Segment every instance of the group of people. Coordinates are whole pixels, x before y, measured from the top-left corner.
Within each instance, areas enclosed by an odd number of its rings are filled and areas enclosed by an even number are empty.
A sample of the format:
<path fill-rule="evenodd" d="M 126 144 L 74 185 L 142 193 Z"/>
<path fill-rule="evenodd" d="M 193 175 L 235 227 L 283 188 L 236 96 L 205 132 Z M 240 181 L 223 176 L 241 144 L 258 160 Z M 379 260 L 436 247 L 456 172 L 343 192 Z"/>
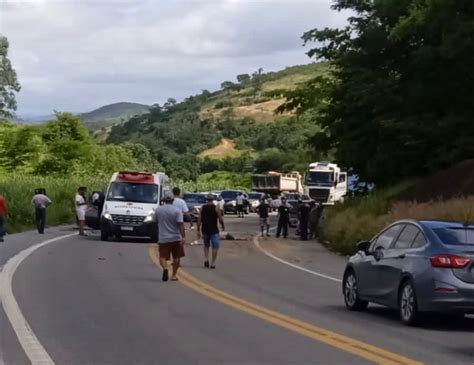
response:
<path fill-rule="evenodd" d="M 185 256 L 184 246 L 186 239 L 184 220 L 184 216 L 189 213 L 186 203 L 180 197 L 180 192 L 179 188 L 174 188 L 172 192 L 169 191 L 165 192 L 163 200 L 164 204 L 157 207 L 155 213 L 158 224 L 158 238 L 159 256 L 160 264 L 163 270 L 162 275 L 162 281 L 169 281 L 169 272 L 168 261 L 172 258 L 172 265 L 171 280 L 174 281 L 178 280 L 177 275 L 180 265 L 181 258 Z M 204 267 L 215 270 L 218 251 L 220 247 L 219 222 L 223 232 L 225 229 L 223 217 L 219 208 L 214 204 L 215 196 L 209 193 L 206 197 L 207 202 L 200 210 L 197 225 L 198 238 L 202 237 L 204 245 Z M 212 254 L 211 259 L 209 256 L 212 247 Z"/>
<path fill-rule="evenodd" d="M 306 240 L 316 238 L 317 234 L 317 229 L 323 210 L 323 205 L 317 204 L 310 204 L 301 200 L 299 200 L 297 208 L 299 226 L 297 230 L 301 240 Z M 287 201 L 285 197 L 281 197 L 281 203 L 278 208 L 276 237 L 278 238 L 282 234 L 284 238 L 288 237 L 289 226 L 290 222 L 290 214 L 292 207 Z M 270 236 L 270 229 L 269 214 L 272 208 L 268 199 L 262 198 L 256 212 L 259 214 L 261 236 Z"/>

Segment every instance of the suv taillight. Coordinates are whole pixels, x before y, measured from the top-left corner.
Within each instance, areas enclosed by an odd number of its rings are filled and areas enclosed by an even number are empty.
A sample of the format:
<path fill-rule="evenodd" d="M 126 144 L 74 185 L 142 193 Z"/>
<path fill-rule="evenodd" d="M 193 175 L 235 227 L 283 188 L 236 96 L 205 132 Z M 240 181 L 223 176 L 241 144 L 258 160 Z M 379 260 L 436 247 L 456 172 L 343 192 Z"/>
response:
<path fill-rule="evenodd" d="M 434 256 L 430 258 L 431 263 L 433 267 L 446 268 L 463 268 L 467 266 L 471 261 L 470 258 L 466 257 L 451 255 L 437 255 L 439 256 Z"/>

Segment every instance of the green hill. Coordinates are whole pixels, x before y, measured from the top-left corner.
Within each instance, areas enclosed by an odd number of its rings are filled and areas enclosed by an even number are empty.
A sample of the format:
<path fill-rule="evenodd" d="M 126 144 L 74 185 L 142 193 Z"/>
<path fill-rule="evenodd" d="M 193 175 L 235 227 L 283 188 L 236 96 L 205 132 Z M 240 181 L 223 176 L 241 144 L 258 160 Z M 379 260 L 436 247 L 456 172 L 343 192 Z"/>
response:
<path fill-rule="evenodd" d="M 89 129 L 94 130 L 120 123 L 122 123 L 128 120 L 135 115 L 140 115 L 149 112 L 150 106 L 136 103 L 124 102 L 120 102 L 101 107 L 90 112 L 80 114 L 81 119 L 88 125 Z"/>
<path fill-rule="evenodd" d="M 264 72 L 260 70 L 251 74 L 236 75 L 236 82 L 224 81 L 219 90 L 212 92 L 204 89 L 200 94 L 191 96 L 178 103 L 172 98 L 162 105 L 154 105 L 147 114 L 135 116 L 127 122 L 97 131 L 94 138 L 98 141 L 115 144 L 129 142 L 142 144 L 149 148 L 153 154 L 167 169 L 172 176 L 180 176 L 186 179 L 192 179 L 202 173 L 218 170 L 235 171 L 302 170 L 316 157 L 307 143 L 308 138 L 316 133 L 318 128 L 312 115 L 296 117 L 292 112 L 277 114 L 274 110 L 285 101 L 284 93 L 295 89 L 299 85 L 328 72 L 329 67 L 325 62 L 290 67 L 277 72 Z"/>

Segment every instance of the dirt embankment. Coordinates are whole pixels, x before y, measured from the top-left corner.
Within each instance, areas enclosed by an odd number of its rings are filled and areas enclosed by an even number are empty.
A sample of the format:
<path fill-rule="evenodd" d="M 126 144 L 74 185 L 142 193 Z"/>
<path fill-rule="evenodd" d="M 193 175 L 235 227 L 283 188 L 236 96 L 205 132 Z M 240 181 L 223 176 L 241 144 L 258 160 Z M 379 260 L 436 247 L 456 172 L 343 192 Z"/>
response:
<path fill-rule="evenodd" d="M 432 200 L 446 200 L 461 197 L 474 196 L 474 159 L 470 159 L 457 164 L 450 168 L 441 171 L 436 174 L 417 183 L 398 195 L 394 200 L 399 201 L 409 201 L 426 202 Z"/>

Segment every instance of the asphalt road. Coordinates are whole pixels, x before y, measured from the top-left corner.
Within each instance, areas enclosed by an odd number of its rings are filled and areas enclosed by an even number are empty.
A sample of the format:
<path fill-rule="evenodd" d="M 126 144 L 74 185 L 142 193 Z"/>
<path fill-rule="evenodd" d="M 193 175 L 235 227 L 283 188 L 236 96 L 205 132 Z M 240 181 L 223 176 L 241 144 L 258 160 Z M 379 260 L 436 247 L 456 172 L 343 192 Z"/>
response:
<path fill-rule="evenodd" d="M 278 261 L 262 253 L 254 244 L 252 236 L 258 228 L 257 218 L 251 215 L 244 218 L 226 217 L 228 231 L 243 239 L 223 242 L 216 271 L 203 268 L 202 246 L 187 246 L 180 281 L 163 283 L 152 246 L 146 241 L 133 239 L 120 242 L 101 242 L 97 234 L 86 237 L 75 236 L 53 242 L 35 251 L 20 264 L 13 277 L 12 290 L 19 308 L 38 340 L 56 364 L 367 364 L 371 363 L 392 364 L 424 363 L 429 364 L 474 364 L 474 319 L 467 317 L 459 321 L 434 318 L 420 328 L 403 327 L 394 311 L 373 305 L 364 313 L 348 312 L 344 306 L 339 282 L 346 258 L 332 254 L 316 243 L 269 238 L 260 241 L 261 248 L 290 264 L 312 271 L 306 272 Z M 0 247 L 0 267 L 22 250 L 42 241 L 72 233 L 68 226 L 48 230 L 41 236 L 33 232 L 9 236 Z M 25 364 L 29 361 L 4 310 L 0 307 L 0 364 Z M 193 232 L 188 231 L 189 241 L 193 240 Z M 329 279 L 311 273 L 326 275 Z"/>

